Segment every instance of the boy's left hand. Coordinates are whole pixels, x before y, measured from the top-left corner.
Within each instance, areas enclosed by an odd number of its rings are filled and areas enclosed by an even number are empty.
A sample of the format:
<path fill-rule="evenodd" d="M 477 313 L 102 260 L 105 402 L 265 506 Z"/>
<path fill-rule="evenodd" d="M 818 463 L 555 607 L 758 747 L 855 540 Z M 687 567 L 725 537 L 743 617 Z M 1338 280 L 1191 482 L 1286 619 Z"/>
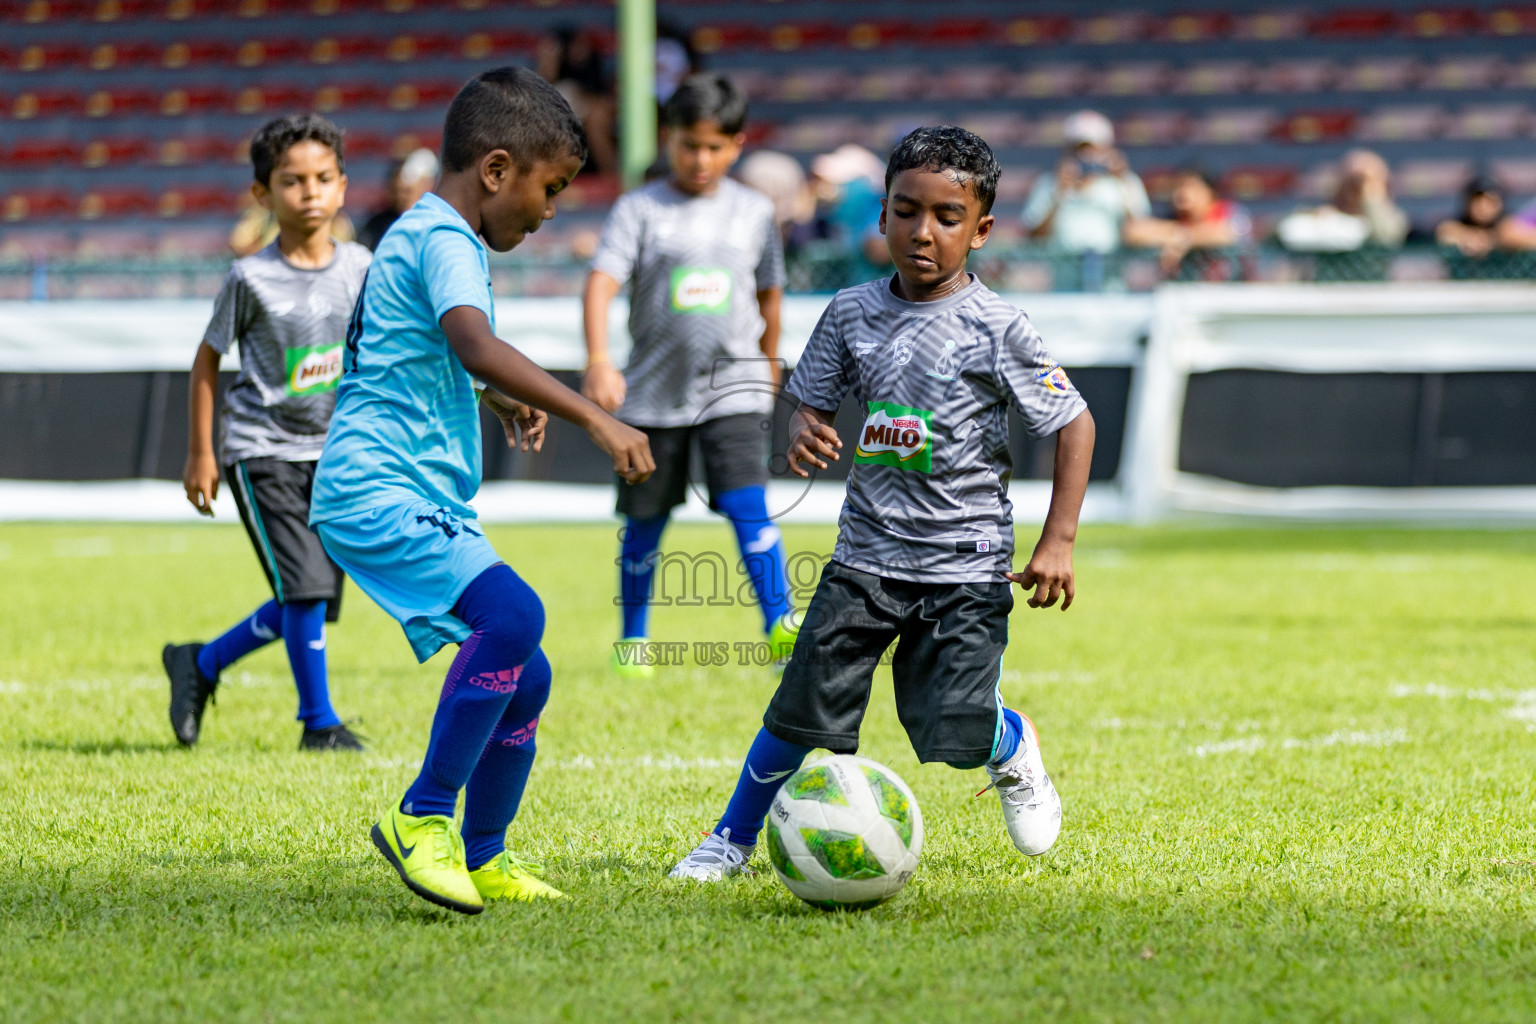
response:
<path fill-rule="evenodd" d="M 488 390 L 484 392 L 483 400 L 501 421 L 509 448 L 524 452 L 537 452 L 541 450 L 548 421 L 547 413 Z"/>
<path fill-rule="evenodd" d="M 1020 585 L 1026 591 L 1034 588 L 1034 593 L 1027 602 L 1031 608 L 1045 608 L 1053 606 L 1060 599 L 1063 612 L 1072 605 L 1075 593 L 1072 559 L 1072 543 L 1068 541 L 1050 541 L 1042 538 L 1035 548 L 1030 561 L 1022 572 L 1008 572 L 1004 574 L 1009 580 Z"/>

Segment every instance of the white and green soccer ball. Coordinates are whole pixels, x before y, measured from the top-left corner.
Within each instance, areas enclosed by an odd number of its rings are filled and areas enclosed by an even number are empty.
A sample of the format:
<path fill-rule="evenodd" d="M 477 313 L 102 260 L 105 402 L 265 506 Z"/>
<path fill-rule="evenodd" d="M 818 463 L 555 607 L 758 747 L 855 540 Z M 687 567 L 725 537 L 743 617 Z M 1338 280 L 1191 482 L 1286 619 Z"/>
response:
<path fill-rule="evenodd" d="M 911 878 L 917 866 L 924 836 L 920 809 L 909 787 L 890 768 L 853 755 L 833 755 L 801 768 L 786 780 L 770 806 L 765 828 L 768 851 L 776 875 L 791 892 L 822 910 L 868 909 L 894 896 Z"/>

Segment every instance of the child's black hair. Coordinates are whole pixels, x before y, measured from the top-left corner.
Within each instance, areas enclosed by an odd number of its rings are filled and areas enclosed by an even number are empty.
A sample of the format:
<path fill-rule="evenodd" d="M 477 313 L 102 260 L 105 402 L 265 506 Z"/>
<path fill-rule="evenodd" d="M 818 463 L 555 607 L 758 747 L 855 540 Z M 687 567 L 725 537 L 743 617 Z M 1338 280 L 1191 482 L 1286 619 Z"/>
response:
<path fill-rule="evenodd" d="M 908 170 L 926 170 L 950 172 L 960 185 L 970 184 L 980 204 L 983 217 L 989 213 L 995 200 L 1001 168 L 988 144 L 978 136 L 962 127 L 944 126 L 916 128 L 900 141 L 889 158 L 885 179 L 887 193 L 897 173 Z"/>
<path fill-rule="evenodd" d="M 585 163 L 588 153 L 587 135 L 581 123 L 560 91 L 535 73 L 520 67 L 502 67 L 485 72 L 467 82 L 456 95 L 447 112 L 442 142 L 442 164 L 446 171 L 463 171 L 475 165 L 485 154 L 497 149 L 505 149 L 524 171 L 538 160 L 550 161 L 573 156 Z"/>
<path fill-rule="evenodd" d="M 262 126 L 254 136 L 249 146 L 255 181 L 270 188 L 270 177 L 285 153 L 299 142 L 313 141 L 331 148 L 335 154 L 338 170 L 345 174 L 345 160 L 342 130 L 326 118 L 312 112 L 275 119 Z"/>
<path fill-rule="evenodd" d="M 729 79 L 722 75 L 711 73 L 699 73 L 685 78 L 667 101 L 663 113 L 663 123 L 668 127 L 685 129 L 701 122 L 714 121 L 724 135 L 734 136 L 742 132 L 747 118 L 747 100 L 741 90 Z"/>

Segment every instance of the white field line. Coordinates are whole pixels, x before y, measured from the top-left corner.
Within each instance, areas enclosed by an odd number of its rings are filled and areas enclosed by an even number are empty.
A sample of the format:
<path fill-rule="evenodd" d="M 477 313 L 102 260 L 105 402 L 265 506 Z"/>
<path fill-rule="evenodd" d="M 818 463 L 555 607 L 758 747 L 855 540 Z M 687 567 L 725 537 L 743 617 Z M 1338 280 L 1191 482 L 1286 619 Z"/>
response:
<path fill-rule="evenodd" d="M 1326 735 L 1303 738 L 1289 737 L 1273 741 L 1264 736 L 1253 736 L 1199 745 L 1192 748 L 1191 752 L 1198 758 L 1227 753 L 1252 753 L 1265 749 L 1318 749 L 1341 746 L 1385 747 L 1408 742 L 1407 729 L 1395 728 L 1388 730 L 1367 731 L 1357 730 L 1337 730 Z"/>
<path fill-rule="evenodd" d="M 1394 684 L 1389 689 L 1390 695 L 1397 698 L 1425 697 L 1447 700 L 1465 700 L 1478 702 L 1503 703 L 1507 705 L 1505 712 L 1507 717 L 1525 723 L 1528 731 L 1536 732 L 1536 689 L 1517 690 L 1481 688 L 1453 688 L 1434 683 L 1424 684 Z"/>

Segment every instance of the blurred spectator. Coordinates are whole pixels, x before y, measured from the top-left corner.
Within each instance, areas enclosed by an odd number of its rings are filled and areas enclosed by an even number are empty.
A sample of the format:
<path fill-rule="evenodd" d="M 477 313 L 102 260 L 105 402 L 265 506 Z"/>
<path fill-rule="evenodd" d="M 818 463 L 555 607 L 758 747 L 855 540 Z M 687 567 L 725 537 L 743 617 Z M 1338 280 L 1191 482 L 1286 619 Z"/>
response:
<path fill-rule="evenodd" d="M 657 25 L 655 51 L 655 91 L 658 104 L 664 106 L 683 80 L 700 69 L 689 35 L 686 30 L 661 20 Z"/>
<path fill-rule="evenodd" d="M 1536 250 L 1536 203 L 1532 203 L 1505 217 L 1498 224 L 1496 234 L 1498 247 L 1508 250 L 1523 251 Z"/>
<path fill-rule="evenodd" d="M 1332 202 L 1313 209 L 1294 212 L 1282 219 L 1276 229 L 1277 237 L 1286 248 L 1301 252 L 1350 252 L 1365 246 L 1396 247 L 1403 243 L 1409 228 L 1408 216 L 1390 199 L 1390 171 L 1384 159 L 1372 151 L 1357 149 L 1346 154 L 1342 160 L 1340 180 Z"/>
<path fill-rule="evenodd" d="M 438 160 L 430 149 L 422 148 L 414 151 L 405 160 L 392 162 L 386 185 L 386 204 L 370 216 L 358 233 L 356 240 L 371 251 L 376 249 L 383 236 L 398 217 L 411 208 L 435 183 L 439 169 Z"/>
<path fill-rule="evenodd" d="M 237 259 L 256 253 L 272 243 L 277 237 L 279 230 L 275 214 L 257 203 L 253 196 L 248 195 L 235 225 L 228 236 L 228 247 Z M 332 224 L 332 236 L 336 241 L 355 241 L 355 229 L 345 213 L 338 213 Z"/>
<path fill-rule="evenodd" d="M 1129 169 L 1125 156 L 1114 147 L 1114 129 L 1106 116 L 1086 109 L 1068 117 L 1063 126 L 1067 148 L 1053 176 L 1042 174 L 1036 181 L 1024 206 L 1023 220 L 1031 238 L 1048 240 L 1052 246 L 1070 253 L 1110 253 L 1121 247 L 1122 225 L 1128 220 L 1149 217 L 1151 205 L 1141 179 Z"/>
<path fill-rule="evenodd" d="M 1454 247 L 1464 256 L 1478 258 L 1486 255 L 1499 245 L 1498 229 L 1504 217 L 1504 200 L 1499 186 L 1490 177 L 1479 175 L 1472 178 L 1464 188 L 1462 208 L 1457 217 L 1443 221 L 1436 227 L 1435 238 L 1440 245 Z"/>
<path fill-rule="evenodd" d="M 826 236 L 840 244 L 850 256 L 866 264 L 865 280 L 889 266 L 889 254 L 879 230 L 879 223 L 884 185 L 885 162 L 863 147 L 850 143 L 813 159 L 811 188 L 818 205 L 818 216 Z"/>
<path fill-rule="evenodd" d="M 743 160 L 736 174 L 744 184 L 764 194 L 773 202 L 775 221 L 779 228 L 787 256 L 793 254 L 803 243 L 814 218 L 815 201 L 804 170 L 798 161 L 784 153 L 759 149 Z"/>
<path fill-rule="evenodd" d="M 556 86 L 572 107 L 588 134 L 589 158 L 587 169 L 599 174 L 617 173 L 618 163 L 615 129 L 616 103 L 613 81 L 590 32 L 564 27 L 539 40 L 535 56 L 535 68 L 541 76 Z"/>
<path fill-rule="evenodd" d="M 1219 198 L 1213 180 L 1199 168 L 1184 168 L 1175 175 L 1170 199 L 1171 219 L 1141 217 L 1126 221 L 1122 233 L 1124 244 L 1131 247 L 1160 249 L 1159 262 L 1164 275 L 1174 276 L 1191 250 L 1226 249 L 1248 241 L 1251 231 L 1251 220 L 1246 211 L 1233 201 Z"/>

